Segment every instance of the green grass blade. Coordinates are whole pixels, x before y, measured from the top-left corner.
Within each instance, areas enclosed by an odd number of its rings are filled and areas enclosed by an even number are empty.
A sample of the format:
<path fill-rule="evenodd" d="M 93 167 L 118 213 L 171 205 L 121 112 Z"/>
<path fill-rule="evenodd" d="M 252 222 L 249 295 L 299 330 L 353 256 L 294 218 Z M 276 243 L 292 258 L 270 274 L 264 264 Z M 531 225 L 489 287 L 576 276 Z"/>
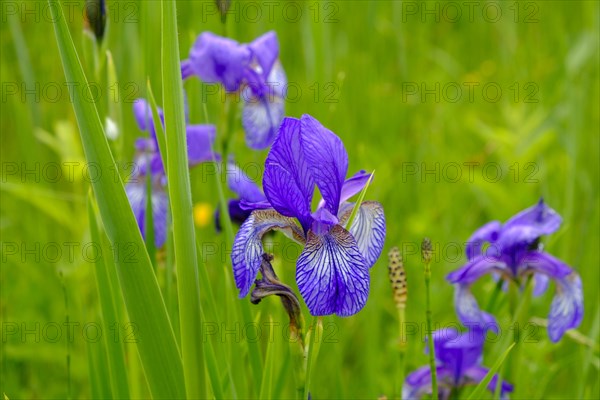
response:
<path fill-rule="evenodd" d="M 71 36 L 60 3 L 56 0 L 49 0 L 59 50 L 67 81 L 80 83 L 69 87 L 73 106 L 77 120 L 84 149 L 88 162 L 95 164 L 102 173 L 98 179 L 93 180 L 92 185 L 104 227 L 114 250 L 118 252 L 115 257 L 120 283 L 130 320 L 138 327 L 137 344 L 143 368 L 153 397 L 158 398 L 181 398 L 184 394 L 183 370 L 179 352 L 157 281 L 136 222 L 125 193 L 122 180 L 108 172 L 117 170 L 95 105 L 83 98 L 83 90 L 88 84 Z"/>
<path fill-rule="evenodd" d="M 108 335 L 104 335 L 104 343 L 106 347 L 108 369 L 113 397 L 125 399 L 130 397 L 129 392 L 124 353 L 121 340 L 114 340 Z M 108 269 L 106 261 L 111 262 L 103 257 L 98 257 L 95 262 L 94 269 L 100 304 L 103 322 L 105 327 L 112 329 L 112 327 L 119 329 L 121 322 L 118 316 L 115 303 L 112 295 L 113 291 L 108 273 Z M 97 212 L 94 208 L 93 199 L 90 195 L 88 202 L 88 212 L 92 242 L 100 245 L 103 232 L 99 228 L 96 217 Z M 102 246 L 103 254 L 110 254 L 104 246 Z"/>
<path fill-rule="evenodd" d="M 179 48 L 177 29 L 176 3 L 172 1 L 162 1 L 162 70 L 163 96 L 167 153 L 167 162 L 168 184 L 172 218 L 179 298 L 181 342 L 186 392 L 188 398 L 202 398 L 204 391 L 202 383 L 204 375 L 201 336 L 201 327 L 200 292 L 198 280 L 198 268 L 195 243 L 195 233 L 192 216 L 192 200 L 188 164 L 182 78 L 181 79 Z"/>
<path fill-rule="evenodd" d="M 218 312 L 214 295 L 210 284 L 211 284 L 206 265 L 201 265 L 199 269 L 199 277 L 201 286 L 204 288 L 204 297 L 208 299 L 209 307 L 203 307 L 203 320 L 215 323 L 220 322 L 218 316 L 220 315 Z M 217 367 L 221 369 L 225 368 L 230 389 L 230 396 L 227 397 L 237 398 L 237 395 L 234 379 L 231 369 L 231 365 L 225 357 L 221 357 L 222 364 Z M 208 340 L 208 345 L 212 347 L 212 349 L 208 349 L 213 353 L 216 351 L 221 354 L 226 354 L 225 345 L 223 342 L 218 340 L 214 343 Z M 208 369 L 210 367 L 211 361 L 206 359 Z M 214 380 L 212 377 L 213 385 L 214 387 Z M 200 246 L 198 242 L 196 246 Z"/>
<path fill-rule="evenodd" d="M 28 87 L 34 87 L 36 81 L 27 43 L 24 37 L 19 18 L 18 13 L 13 14 L 7 13 L 9 25 L 12 36 L 15 49 L 17 55 L 17 59 L 22 78 Z M 28 101 L 34 126 L 41 126 L 41 119 L 40 106 L 39 102 L 33 101 Z M 32 131 L 22 133 L 29 144 L 35 144 L 31 147 L 27 147 L 34 157 L 38 153 L 35 138 Z"/>
<path fill-rule="evenodd" d="M 498 371 L 503 364 L 508 355 L 513 348 L 517 343 L 512 343 L 495 363 L 485 376 L 483 380 L 479 383 L 469 397 L 468 400 L 475 399 L 479 399 L 489 383 L 493 377 Z"/>
<path fill-rule="evenodd" d="M 259 396 L 260 399 L 269 399 L 273 398 L 272 395 L 273 381 L 275 357 L 277 356 L 275 349 L 276 345 L 274 341 L 269 340 L 267 344 L 265 366 L 263 373 Z M 273 334 L 272 330 L 273 322 L 272 318 L 270 318 L 268 338 L 271 338 Z"/>
<path fill-rule="evenodd" d="M 160 154 L 165 171 L 167 171 L 167 153 L 166 140 L 164 132 L 162 123 L 158 114 L 158 107 L 151 87 L 150 80 L 147 83 L 147 90 L 148 100 L 150 104 L 152 112 L 152 118 L 155 129 L 156 136 L 159 148 L 159 154 Z"/>
<path fill-rule="evenodd" d="M 113 398 L 111 391 L 110 380 L 106 370 L 106 362 L 104 344 L 102 341 L 94 342 L 89 341 L 87 344 L 87 350 L 88 368 L 90 383 L 91 397 L 95 399 L 102 399 Z"/>
<path fill-rule="evenodd" d="M 111 52 L 107 50 L 106 53 L 106 63 L 107 75 L 106 90 L 109 94 L 111 90 L 115 91 L 115 98 L 109 95 L 107 117 L 109 119 L 115 124 L 116 128 L 117 137 L 112 139 L 113 149 L 118 160 L 123 153 L 124 131 L 123 116 L 121 106 L 121 102 L 116 99 L 120 99 L 119 82 L 113 58 Z"/>
<path fill-rule="evenodd" d="M 222 399 L 226 398 L 224 395 L 221 380 L 220 373 L 220 369 L 218 365 L 217 359 L 212 341 L 209 339 L 204 342 L 206 346 L 204 353 L 208 375 L 210 379 L 213 393 L 216 399 Z M 202 314 L 203 320 L 207 319 Z"/>

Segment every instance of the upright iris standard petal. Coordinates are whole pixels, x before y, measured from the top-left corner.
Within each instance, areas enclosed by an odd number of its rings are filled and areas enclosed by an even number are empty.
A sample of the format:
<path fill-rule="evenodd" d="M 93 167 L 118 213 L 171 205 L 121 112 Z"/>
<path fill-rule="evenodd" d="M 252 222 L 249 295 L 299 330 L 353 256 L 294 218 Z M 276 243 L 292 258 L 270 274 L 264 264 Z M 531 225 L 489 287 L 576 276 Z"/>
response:
<path fill-rule="evenodd" d="M 298 241 L 303 241 L 303 234 L 295 223 L 293 219 L 285 217 L 272 210 L 255 210 L 242 225 L 235 238 L 231 256 L 236 285 L 240 292 L 240 298 L 247 295 L 255 279 L 259 269 L 264 251 L 262 243 L 262 237 L 269 231 L 275 229 L 282 231 L 291 238 Z"/>
<path fill-rule="evenodd" d="M 188 159 L 190 167 L 198 164 L 202 162 L 212 161 L 215 156 L 212 150 L 213 145 L 216 135 L 216 131 L 214 125 L 188 125 L 186 128 L 186 135 L 188 151 Z"/>
<path fill-rule="evenodd" d="M 548 335 L 553 342 L 558 342 L 567 330 L 578 327 L 582 321 L 583 315 L 583 296 L 581 279 L 576 272 L 572 272 L 570 275 L 556 280 L 556 293 L 551 305 L 551 310 L 548 317 Z"/>
<path fill-rule="evenodd" d="M 306 114 L 301 117 L 301 137 L 302 145 L 312 176 L 322 195 L 325 202 L 325 206 L 333 215 L 337 215 L 340 203 L 342 188 L 348 168 L 348 156 L 341 139 L 332 132 L 321 125 L 316 119 Z"/>
<path fill-rule="evenodd" d="M 361 170 L 355 174 L 351 177 L 345 180 L 342 186 L 340 197 L 340 204 L 346 201 L 356 194 L 357 194 L 362 190 L 369 180 L 372 175 L 363 170 Z"/>
<path fill-rule="evenodd" d="M 496 243 L 499 246 L 506 249 L 521 245 L 527 245 L 536 241 L 540 236 L 552 234 L 561 226 L 562 219 L 558 213 L 549 207 L 541 199 L 537 204 L 517 214 L 507 221 L 503 226 L 503 231 Z"/>
<path fill-rule="evenodd" d="M 252 53 L 253 58 L 255 58 L 264 73 L 268 75 L 279 56 L 279 45 L 276 33 L 274 31 L 270 31 L 257 38 L 248 46 Z"/>
<path fill-rule="evenodd" d="M 504 225 L 504 229 L 516 226 L 529 227 L 535 230 L 537 237 L 551 234 L 558 230 L 562 222 L 562 218 L 556 211 L 550 208 L 541 198 L 537 204 L 520 212 L 508 220 Z"/>
<path fill-rule="evenodd" d="M 500 232 L 502 228 L 502 224 L 498 221 L 491 221 L 480 228 L 471 236 L 467 242 L 466 247 L 466 253 L 469 260 L 476 256 L 481 254 L 481 250 L 484 243 L 490 243 L 496 241 Z"/>
<path fill-rule="evenodd" d="M 368 269 L 352 235 L 346 230 L 337 224 L 327 233 L 319 235 L 309 230 L 306 245 L 297 262 L 296 280 L 300 291 L 312 315 L 327 315 L 335 313 L 340 316 L 347 316 L 355 314 L 365 306 L 368 297 L 370 281 Z"/>
<path fill-rule="evenodd" d="M 194 73 L 207 83 L 222 83 L 225 88 L 228 92 L 234 92 L 238 90 L 244 77 L 245 70 L 248 66 L 251 59 L 251 52 L 247 46 L 241 45 L 237 42 L 231 39 L 221 37 L 210 32 L 204 32 L 197 39 L 190 52 L 189 60 Z"/>
<path fill-rule="evenodd" d="M 367 201 L 362 203 L 357 212 L 349 230 L 356 240 L 357 245 L 369 268 L 373 266 L 381 254 L 384 244 L 386 232 L 386 222 L 383 208 L 379 202 Z M 345 223 L 349 216 L 353 207 L 353 203 L 351 207 L 347 207 L 348 211 L 341 223 Z"/>
<path fill-rule="evenodd" d="M 285 216 L 298 218 L 305 230 L 308 230 L 312 221 L 310 206 L 314 189 L 314 181 L 309 169 L 309 165 L 305 158 L 300 136 L 301 125 L 299 120 L 292 118 L 285 118 L 281 126 L 278 136 L 269 153 L 265 162 L 265 171 L 263 181 L 263 187 L 266 197 L 274 208 L 280 213 Z"/>

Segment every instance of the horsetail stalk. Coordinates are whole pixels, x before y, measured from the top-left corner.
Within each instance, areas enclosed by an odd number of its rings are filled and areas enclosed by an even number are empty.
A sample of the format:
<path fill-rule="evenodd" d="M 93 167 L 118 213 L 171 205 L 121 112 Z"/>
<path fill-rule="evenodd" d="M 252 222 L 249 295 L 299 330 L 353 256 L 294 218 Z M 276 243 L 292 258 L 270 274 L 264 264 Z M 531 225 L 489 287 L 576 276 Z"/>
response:
<path fill-rule="evenodd" d="M 435 361 L 434 344 L 432 325 L 432 318 L 430 294 L 430 286 L 431 272 L 430 267 L 433 251 L 431 242 L 429 238 L 424 238 L 421 245 L 422 260 L 424 265 L 424 271 L 426 295 L 426 311 L 427 331 L 429 355 L 429 360 L 431 375 L 432 395 L 432 399 L 438 399 L 437 377 Z"/>

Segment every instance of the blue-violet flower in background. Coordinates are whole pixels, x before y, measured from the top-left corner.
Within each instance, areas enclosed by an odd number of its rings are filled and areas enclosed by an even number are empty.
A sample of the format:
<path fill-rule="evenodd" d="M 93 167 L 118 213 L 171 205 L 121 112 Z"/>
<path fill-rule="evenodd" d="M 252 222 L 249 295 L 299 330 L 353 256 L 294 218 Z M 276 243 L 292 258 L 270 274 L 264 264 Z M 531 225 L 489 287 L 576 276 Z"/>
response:
<path fill-rule="evenodd" d="M 181 66 L 183 79 L 195 75 L 206 83 L 221 83 L 226 91 L 232 93 L 241 91 L 243 103 L 242 123 L 246 134 L 246 142 L 249 147 L 257 150 L 269 147 L 273 142 L 284 116 L 284 96 L 287 84 L 286 75 L 279 61 L 279 45 L 276 33 L 272 31 L 259 37 L 249 44 L 240 44 L 234 40 L 216 35 L 210 32 L 205 32 L 199 35 L 190 52 L 188 60 L 183 60 Z"/>
<path fill-rule="evenodd" d="M 147 201 L 147 184 L 148 174 L 151 181 L 151 188 L 152 219 L 154 227 L 155 247 L 161 247 L 166 239 L 167 227 L 168 199 L 165 187 L 167 180 L 158 144 L 150 106 L 144 99 L 137 99 L 133 105 L 134 115 L 139 128 L 149 133 L 150 138 L 138 138 L 135 143 L 136 153 L 133 173 L 125 188 L 132 209 L 143 237 L 146 235 L 145 220 Z M 190 167 L 202 162 L 213 160 L 212 145 L 215 138 L 215 128 L 211 125 L 187 125 L 186 130 L 189 163 Z M 162 109 L 157 109 L 159 116 L 164 126 L 164 117 Z"/>
<path fill-rule="evenodd" d="M 297 261 L 296 278 L 299 290 L 312 315 L 330 315 L 348 316 L 360 311 L 367 301 L 370 283 L 369 270 L 374 264 L 382 251 L 386 230 L 385 218 L 382 206 L 378 202 L 367 201 L 362 203 L 349 229 L 345 227 L 354 205 L 346 200 L 361 191 L 371 175 L 362 171 L 345 180 L 348 168 L 348 156 L 340 138 L 309 115 L 303 115 L 301 119 L 285 118 L 266 160 L 263 181 L 264 192 L 272 208 L 253 211 L 237 233 L 231 255 L 236 284 L 242 297 L 247 295 L 260 267 L 263 253 L 262 236 L 272 229 L 280 230 L 289 237 L 303 244 L 304 248 Z M 315 184 L 323 197 L 315 212 L 310 212 Z"/>
<path fill-rule="evenodd" d="M 583 316 L 583 298 L 581 280 L 578 274 L 565 263 L 543 251 L 539 243 L 540 237 L 555 232 L 563 222 L 559 214 L 540 200 L 538 204 L 519 213 L 503 224 L 497 221 L 489 222 L 475 232 L 469 240 L 466 249 L 468 261 L 466 265 L 448 275 L 446 279 L 455 285 L 455 305 L 457 313 L 463 324 L 481 323 L 492 327 L 495 323 L 494 317 L 480 309 L 470 290 L 470 286 L 484 274 L 492 274 L 497 278 L 522 284 L 531 275 L 535 281 L 534 295 L 539 296 L 545 292 L 551 279 L 555 282 L 556 291 L 548 318 L 548 335 L 553 342 L 558 342 L 567 330 L 579 326 Z M 484 250 L 485 242 L 490 245 Z"/>
<path fill-rule="evenodd" d="M 270 204 L 260 188 L 234 161 L 231 155 L 226 167 L 227 184 L 230 190 L 236 194 L 238 198 L 228 200 L 228 209 L 230 220 L 241 225 L 249 217 L 253 210 L 260 209 L 271 208 Z M 215 224 L 217 232 L 221 232 L 220 219 L 220 209 L 218 206 L 215 215 Z"/>
<path fill-rule="evenodd" d="M 456 394 L 463 387 L 469 385 L 476 385 L 480 383 L 489 371 L 489 369 L 481 365 L 483 356 L 483 348 L 485 341 L 485 331 L 477 328 L 462 333 L 452 328 L 445 328 L 433 332 L 434 346 L 436 361 L 436 370 L 438 382 L 438 399 L 450 399 L 452 393 Z M 432 391 L 431 372 L 430 366 L 427 365 L 419 368 L 407 376 L 404 383 L 402 396 L 404 400 L 420 399 L 425 395 L 430 395 Z M 503 380 L 501 384 L 501 399 L 508 399 L 508 393 L 513 391 L 513 386 Z M 494 375 L 487 387 L 494 394 L 498 376 Z"/>

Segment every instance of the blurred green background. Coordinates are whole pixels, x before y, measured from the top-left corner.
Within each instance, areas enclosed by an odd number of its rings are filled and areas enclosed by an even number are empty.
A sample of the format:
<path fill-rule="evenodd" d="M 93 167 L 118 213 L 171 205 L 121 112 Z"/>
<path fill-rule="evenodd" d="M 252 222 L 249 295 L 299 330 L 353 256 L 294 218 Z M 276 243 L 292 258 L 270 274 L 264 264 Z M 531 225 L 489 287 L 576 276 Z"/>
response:
<path fill-rule="evenodd" d="M 384 204 L 388 232 L 383 255 L 371 271 L 371 293 L 366 307 L 352 318 L 327 317 L 324 321 L 326 336 L 312 373 L 312 398 L 396 398 L 400 388 L 397 360 L 398 325 L 387 273 L 387 252 L 393 245 L 403 249 L 409 285 L 407 320 L 421 327 L 408 338 L 407 372 L 424 364 L 424 283 L 418 247 L 424 235 L 432 239 L 437 258 L 433 268 L 433 319 L 440 326 L 457 322 L 452 303 L 453 289 L 443 278 L 465 261 L 463 244 L 481 224 L 494 219 L 503 221 L 542 198 L 565 218 L 561 230 L 544 241 L 546 250 L 570 264 L 582 275 L 586 314 L 576 336 L 552 345 L 543 327 L 530 330 L 532 342 L 522 344 L 510 375 L 515 388 L 514 398 L 599 398 L 599 196 L 599 5 L 598 1 L 474 2 L 341 1 L 337 2 L 233 2 L 224 27 L 212 1 L 177 1 L 181 57 L 186 57 L 197 34 L 208 29 L 246 43 L 270 29 L 279 35 L 281 61 L 290 83 L 285 115 L 311 114 L 342 138 L 350 157 L 350 170 L 376 170 L 376 177 L 366 197 Z M 2 352 L 1 391 L 11 398 L 88 398 L 102 392 L 91 383 L 102 380 L 102 340 L 96 340 L 97 330 L 125 343 L 132 395 L 146 399 L 148 394 L 134 346 L 126 340 L 131 328 L 102 326 L 93 269 L 84 248 L 90 240 L 86 203 L 89 181 L 83 177 L 85 162 L 46 1 L 2 2 L 1 49 L 2 110 L 1 143 L 2 172 L 1 201 L 2 268 L 1 272 Z M 116 86 L 101 87 L 96 104 L 116 118 L 120 137 L 110 143 L 118 164 L 125 167 L 133 158 L 133 141 L 141 135 L 131 113 L 132 100 L 145 95 L 148 77 L 160 105 L 160 3 L 156 1 L 108 1 L 106 47 L 112 54 L 117 76 Z M 249 367 L 245 356 L 236 353 L 246 339 L 225 331 L 243 332 L 228 306 L 238 298 L 230 275 L 222 274 L 229 262 L 223 234 L 216 234 L 211 219 L 218 200 L 213 168 L 200 166 L 191 171 L 201 267 L 209 273 L 220 314 L 208 339 L 225 343 L 217 357 L 229 360 L 243 383 Z M 273 396 L 289 398 L 295 395 L 290 355 L 280 329 L 288 322 L 277 299 L 269 299 L 251 308 L 258 323 L 279 322 L 274 335 L 280 357 L 276 358 Z M 185 83 L 193 123 L 207 122 L 202 103 L 206 103 L 209 123 L 221 123 L 223 101 L 195 78 Z M 274 266 L 282 280 L 294 287 L 294 256 L 301 251 L 277 235 L 268 238 L 276 258 Z M 82 1 L 70 2 L 69 26 L 91 82 L 93 59 L 83 32 Z M 258 181 L 256 166 L 261 166 L 267 153 L 248 150 L 239 119 L 230 147 L 237 160 Z M 554 287 L 531 303 L 531 318 L 547 318 Z M 484 306 L 496 283 L 490 278 L 475 286 L 480 305 Z M 483 365 L 491 366 L 503 351 L 498 342 L 487 344 Z M 508 322 L 508 306 L 504 294 L 499 321 Z M 253 389 L 238 384 L 238 397 L 247 398 Z M 163 274 L 168 255 L 159 252 L 159 274 Z M 72 339 L 63 322 L 75 322 Z M 176 304 L 168 304 L 173 320 L 177 319 Z M 269 341 L 262 329 L 261 346 Z M 59 166 L 63 177 L 53 179 Z M 304 308 L 307 325 L 312 320 Z"/>

